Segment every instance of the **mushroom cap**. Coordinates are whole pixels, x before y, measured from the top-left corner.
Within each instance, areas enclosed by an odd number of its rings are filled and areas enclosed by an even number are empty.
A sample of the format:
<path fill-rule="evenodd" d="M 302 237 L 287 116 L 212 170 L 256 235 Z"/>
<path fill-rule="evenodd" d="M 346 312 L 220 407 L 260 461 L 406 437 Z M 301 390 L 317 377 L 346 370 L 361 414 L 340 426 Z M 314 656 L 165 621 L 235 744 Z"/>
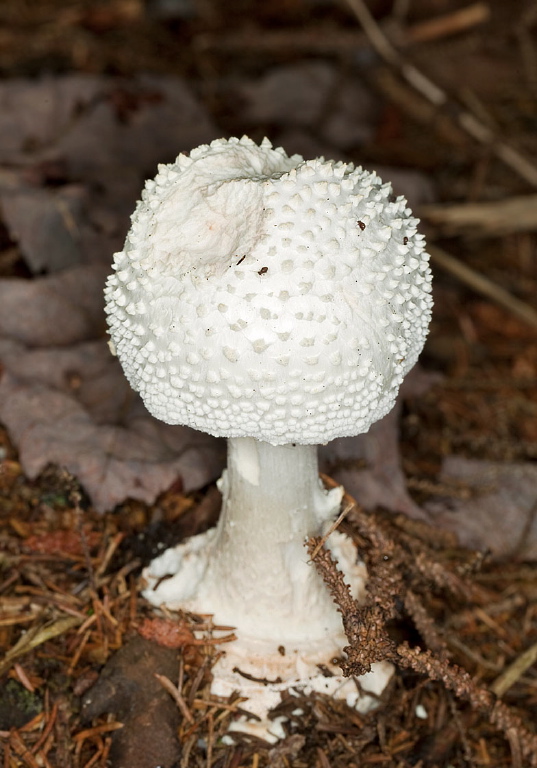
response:
<path fill-rule="evenodd" d="M 392 408 L 403 377 L 415 363 L 425 342 L 431 313 L 431 277 L 422 237 L 403 197 L 393 198 L 390 184 L 382 184 L 378 176 L 349 164 L 287 155 L 264 140 L 259 146 L 246 137 L 215 141 L 160 167 L 156 179 L 147 182 L 122 251 L 114 255 L 114 274 L 108 279 L 105 295 L 111 337 L 126 376 L 152 414 L 166 423 L 186 425 L 220 437 L 253 437 L 276 445 L 288 443 L 314 444 L 364 432 Z"/>

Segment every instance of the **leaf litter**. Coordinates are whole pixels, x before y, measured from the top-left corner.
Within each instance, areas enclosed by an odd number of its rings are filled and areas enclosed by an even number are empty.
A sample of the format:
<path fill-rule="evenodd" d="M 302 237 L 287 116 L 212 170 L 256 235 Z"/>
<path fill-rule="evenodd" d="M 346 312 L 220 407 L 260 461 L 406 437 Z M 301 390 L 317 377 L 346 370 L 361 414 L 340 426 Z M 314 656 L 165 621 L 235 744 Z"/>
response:
<path fill-rule="evenodd" d="M 287 737 L 274 747 L 244 736 L 230 746 L 221 741 L 242 700 L 220 701 L 209 693 L 210 665 L 220 651 L 209 617 L 172 614 L 157 618 L 139 595 L 141 566 L 164 547 L 215 523 L 220 499 L 213 483 L 225 464 L 222 442 L 153 420 L 129 388 L 106 346 L 101 289 L 113 250 L 119 248 L 144 177 L 179 152 L 220 135 L 245 132 L 285 141 L 290 151 L 357 159 L 382 170 L 413 203 L 488 196 L 483 179 L 491 175 L 493 196 L 522 192 L 495 164 L 476 157 L 444 121 L 437 140 L 402 84 L 379 75 L 378 88 L 364 87 L 335 37 L 323 37 L 330 56 L 319 55 L 316 22 L 304 17 L 301 30 L 288 6 L 290 28 L 260 34 L 267 20 L 260 9 L 246 46 L 237 49 L 221 17 L 200 15 L 196 48 L 185 47 L 185 68 L 196 73 L 190 85 L 171 75 L 139 75 L 127 49 L 109 45 L 100 25 L 135 36 L 145 24 L 143 12 L 58 17 L 97 54 L 95 69 L 78 74 L 6 80 L 0 84 L 0 361 L 0 418 L 10 433 L 0 431 L 0 652 L 5 684 L 0 687 L 0 745 L 5 765 L 80 768 L 112 766 L 318 767 L 380 764 L 395 768 L 535 765 L 537 615 L 535 493 L 537 347 L 533 329 L 442 275 L 437 276 L 435 319 L 422 366 L 408 381 L 395 410 L 367 435 L 322 447 L 321 468 L 355 497 L 341 525 L 354 538 L 370 569 L 369 604 L 353 605 L 319 542 L 315 559 L 341 608 L 349 638 L 347 670 L 356 675 L 377 657 L 390 658 L 399 670 L 378 711 L 366 717 L 323 697 L 285 697 L 273 716 L 287 715 Z M 467 261 L 528 301 L 537 286 L 530 257 L 535 241 L 515 227 L 476 246 L 465 234 L 456 244 Z M 529 146 L 525 123 L 534 115 L 519 101 L 519 122 L 496 113 L 505 130 Z M 449 11 L 436 29 L 451 61 L 465 35 L 480 43 L 470 28 L 450 46 L 442 37 L 450 22 Z M 286 34 L 310 52 L 307 60 L 285 52 Z M 357 32 L 355 51 L 372 66 L 367 37 Z M 71 57 L 75 49 L 48 37 L 49 49 Z M 274 87 L 282 81 L 295 87 L 297 102 Z M 427 43 L 415 48 L 419 65 L 427 70 Z M 490 3 L 496 23 L 507 28 L 498 3 Z M 481 60 L 468 79 L 479 92 Z M 414 0 L 413 13 L 427 18 L 431 11 Z M 94 74 L 100 69 L 122 71 L 128 78 Z M 512 61 L 504 57 L 503 78 L 512 77 Z M 525 23 L 521 17 L 515 34 L 524 37 Z M 248 61 L 257 44 L 256 67 Z"/>

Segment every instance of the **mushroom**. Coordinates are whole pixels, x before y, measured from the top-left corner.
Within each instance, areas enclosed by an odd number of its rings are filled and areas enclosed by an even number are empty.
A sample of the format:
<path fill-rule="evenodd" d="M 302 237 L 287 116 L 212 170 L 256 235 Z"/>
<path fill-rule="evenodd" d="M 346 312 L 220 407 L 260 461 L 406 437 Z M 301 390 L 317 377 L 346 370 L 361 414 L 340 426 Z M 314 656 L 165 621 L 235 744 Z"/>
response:
<path fill-rule="evenodd" d="M 341 618 L 305 550 L 304 540 L 325 530 L 339 509 L 343 489 L 325 490 L 319 478 L 316 447 L 335 438 L 360 434 L 392 409 L 402 379 L 416 361 L 425 342 L 431 311 L 431 278 L 422 236 L 404 198 L 393 199 L 390 185 L 354 165 L 288 155 L 265 139 L 259 146 L 246 137 L 217 140 L 178 157 L 172 165 L 160 165 L 155 179 L 147 182 L 123 250 L 115 255 L 113 274 L 106 286 L 106 306 L 112 342 L 129 381 L 154 416 L 170 424 L 182 424 L 228 439 L 228 466 L 219 483 L 224 503 L 217 527 L 166 551 L 147 568 L 145 595 L 152 603 L 214 615 L 215 623 L 236 626 L 237 640 L 227 646 L 214 671 L 213 692 L 224 696 L 238 690 L 250 699 L 244 706 L 264 720 L 284 689 L 317 690 L 341 696 L 364 712 L 374 701 L 364 691 L 380 694 L 391 674 L 391 666 L 380 663 L 356 685 L 342 677 L 334 663 L 346 643 Z M 352 542 L 337 531 L 327 540 L 357 599 L 363 597 L 366 575 Z"/>

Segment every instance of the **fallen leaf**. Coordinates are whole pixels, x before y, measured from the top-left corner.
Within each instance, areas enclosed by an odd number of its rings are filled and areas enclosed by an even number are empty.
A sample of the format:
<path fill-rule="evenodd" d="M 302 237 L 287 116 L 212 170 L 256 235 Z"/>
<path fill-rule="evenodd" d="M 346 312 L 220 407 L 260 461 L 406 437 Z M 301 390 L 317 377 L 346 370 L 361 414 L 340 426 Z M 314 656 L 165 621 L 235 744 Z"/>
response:
<path fill-rule="evenodd" d="M 215 479 L 220 474 L 224 453 L 221 442 L 189 428 L 169 426 L 156 421 L 148 414 L 138 397 L 128 391 L 123 416 L 116 413 L 116 420 L 123 424 L 99 423 L 92 416 L 91 409 L 77 399 L 76 393 L 41 383 L 36 376 L 29 380 L 13 377 L 6 370 L 0 379 L 0 419 L 4 422 L 18 447 L 22 466 L 29 477 L 34 478 L 50 463 L 64 467 L 81 482 L 98 510 L 110 509 L 129 497 L 152 503 L 157 496 L 180 478 L 185 493 L 198 488 Z M 112 361 L 117 368 L 117 379 L 120 390 L 125 391 L 122 374 L 116 362 Z M 84 379 L 84 363 L 81 355 L 78 375 Z M 48 363 L 54 366 L 54 351 L 50 350 L 47 357 Z"/>
<path fill-rule="evenodd" d="M 290 125 L 312 126 L 320 117 L 325 102 L 337 76 L 335 67 L 326 62 L 314 61 L 273 68 L 259 78 L 242 83 L 236 87 L 236 95 L 242 102 L 242 117 L 247 123 L 262 124 L 272 123 Z"/>
<path fill-rule="evenodd" d="M 14 278 L 0 279 L 0 337 L 7 337 L 32 346 L 47 347 L 70 344 L 103 336 L 105 331 L 103 287 L 109 268 L 101 263 L 72 268 L 50 276 L 29 280 Z"/>
<path fill-rule="evenodd" d="M 16 242 L 28 265 L 33 273 L 39 273 L 43 271 L 54 272 L 77 264 L 85 260 L 80 235 L 80 225 L 83 212 L 84 187 L 77 185 L 69 185 L 56 190 L 52 189 L 37 189 L 26 186 L 2 194 L 0 188 L 0 213 L 12 240 Z"/>
<path fill-rule="evenodd" d="M 528 463 L 498 463 L 454 456 L 449 456 L 444 460 L 440 480 L 464 485 L 469 491 L 470 498 L 440 497 L 428 502 L 425 506 L 431 522 L 455 533 L 461 545 L 480 550 L 489 550 L 494 557 L 504 559 L 537 560 L 537 467 Z"/>
<path fill-rule="evenodd" d="M 102 78 L 97 92 L 92 99 L 54 143 L 54 154 L 63 158 L 72 176 L 114 188 L 133 168 L 138 179 L 138 191 L 146 175 L 154 175 L 157 164 L 171 161 L 181 152 L 218 137 L 219 133 L 205 110 L 182 80 L 167 76 L 141 75 L 131 80 L 116 78 Z M 127 101 L 128 109 L 122 107 Z"/>
<path fill-rule="evenodd" d="M 104 713 L 112 713 L 124 724 L 122 729 L 114 731 L 110 755 L 111 765 L 132 768 L 146 768 L 153 766 L 172 768 L 177 765 L 181 754 L 177 731 L 181 718 L 177 705 L 154 676 L 158 673 L 176 681 L 178 677 L 179 665 L 176 651 L 150 642 L 136 635 L 121 647 L 105 666 L 97 682 L 84 695 L 82 703 L 82 718 L 86 723 Z"/>
<path fill-rule="evenodd" d="M 0 169 L 0 197 L 3 222 L 33 271 L 61 271 L 31 280 L 0 278 L 0 415 L 18 448 L 24 471 L 33 478 L 50 462 L 63 466 L 77 477 L 101 511 L 130 497 L 149 502 L 179 479 L 185 491 L 200 487 L 220 474 L 223 461 L 222 443 L 189 429 L 161 424 L 150 417 L 138 397 L 131 392 L 121 370 L 106 346 L 103 289 L 114 249 L 120 247 L 145 176 L 153 174 L 156 165 L 219 135 L 208 115 L 183 81 L 173 77 L 141 76 L 132 79 L 72 76 L 31 81 L 15 80 L 0 83 L 0 159 L 10 167 Z M 59 186 L 44 186 L 51 172 Z"/>
<path fill-rule="evenodd" d="M 121 246 L 132 210 L 147 176 L 152 176 L 158 163 L 171 161 L 181 152 L 217 137 L 219 133 L 207 113 L 182 80 L 173 77 L 143 75 L 130 79 L 70 75 L 33 81 L 15 79 L 0 83 L 0 160 L 10 167 L 0 171 L 0 199 L 5 224 L 34 272 L 53 271 L 106 256 L 109 264 L 113 252 Z M 63 186 L 39 188 L 38 182 L 46 183 L 46 168 L 61 169 Z M 116 240 L 103 246 L 100 228 Z"/>
<path fill-rule="evenodd" d="M 30 152 L 36 153 L 52 146 L 69 128 L 72 123 L 80 113 L 95 101 L 103 87 L 103 79 L 97 76 L 81 75 L 76 74 L 65 77 L 46 76 L 38 80 L 16 78 L 3 80 L 0 84 L 0 161 L 11 166 L 18 162 L 26 165 Z"/>
<path fill-rule="evenodd" d="M 319 449 L 321 470 L 343 485 L 347 492 L 357 500 L 359 504 L 367 509 L 373 509 L 379 506 L 395 512 L 403 512 L 416 519 L 427 520 L 427 515 L 413 500 L 408 493 L 400 459 L 399 420 L 402 404 L 405 398 L 417 396 L 423 393 L 439 379 L 438 374 L 427 373 L 418 365 L 408 374 L 403 383 L 395 406 L 390 413 L 371 427 L 368 433 L 354 437 L 336 439 Z"/>
<path fill-rule="evenodd" d="M 131 165 L 139 170 L 148 167 L 152 173 L 154 166 L 170 153 L 174 156 L 180 151 L 216 137 L 216 131 L 208 114 L 182 80 L 174 77 L 144 74 L 131 78 L 119 78 L 73 74 L 60 77 L 44 77 L 38 80 L 14 78 L 0 83 L 0 161 L 12 167 L 16 163 L 27 166 L 30 158 L 65 157 L 69 171 L 77 178 L 95 178 L 104 165 Z M 118 93 L 128 97 L 131 107 L 128 113 L 119 109 Z"/>
<path fill-rule="evenodd" d="M 37 552 L 43 554 L 57 554 L 59 553 L 76 556 L 84 555 L 86 548 L 91 549 L 100 543 L 101 537 L 101 532 L 88 530 L 84 531 L 84 542 L 79 532 L 72 530 L 59 530 L 41 534 L 32 535 L 25 539 L 24 544 L 25 548 L 33 552 Z"/>
<path fill-rule="evenodd" d="M 34 625 L 28 629 L 8 651 L 0 662 L 0 675 L 4 675 L 11 667 L 16 660 L 51 639 L 67 632 L 81 623 L 82 619 L 75 616 L 62 616 L 62 617 L 45 623 L 41 625 Z"/>
<path fill-rule="evenodd" d="M 190 644 L 195 643 L 195 637 L 191 630 L 186 623 L 178 620 L 174 621 L 169 619 L 153 618 L 145 618 L 139 626 L 137 630 L 140 635 L 147 640 L 154 642 L 164 647 L 178 649 Z"/>

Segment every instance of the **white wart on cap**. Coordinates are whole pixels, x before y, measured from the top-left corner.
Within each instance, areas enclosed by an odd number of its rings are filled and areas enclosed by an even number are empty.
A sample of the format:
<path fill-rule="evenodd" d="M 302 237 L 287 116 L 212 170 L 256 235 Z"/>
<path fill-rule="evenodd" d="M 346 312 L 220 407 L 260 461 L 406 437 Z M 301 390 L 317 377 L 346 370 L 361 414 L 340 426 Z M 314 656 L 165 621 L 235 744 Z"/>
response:
<path fill-rule="evenodd" d="M 291 443 L 314 444 L 364 432 L 392 408 L 402 379 L 416 361 L 425 341 L 431 312 L 431 277 L 421 235 L 403 197 L 393 199 L 390 186 L 363 169 L 322 159 L 307 161 L 274 148 L 266 139 L 259 147 L 248 138 L 213 141 L 160 168 L 155 180 L 147 182 L 123 250 L 115 255 L 114 272 L 107 283 L 106 304 L 112 340 L 127 378 L 153 415 L 169 424 L 184 424 L 211 434 L 228 437 L 251 437 L 277 445 Z"/>

